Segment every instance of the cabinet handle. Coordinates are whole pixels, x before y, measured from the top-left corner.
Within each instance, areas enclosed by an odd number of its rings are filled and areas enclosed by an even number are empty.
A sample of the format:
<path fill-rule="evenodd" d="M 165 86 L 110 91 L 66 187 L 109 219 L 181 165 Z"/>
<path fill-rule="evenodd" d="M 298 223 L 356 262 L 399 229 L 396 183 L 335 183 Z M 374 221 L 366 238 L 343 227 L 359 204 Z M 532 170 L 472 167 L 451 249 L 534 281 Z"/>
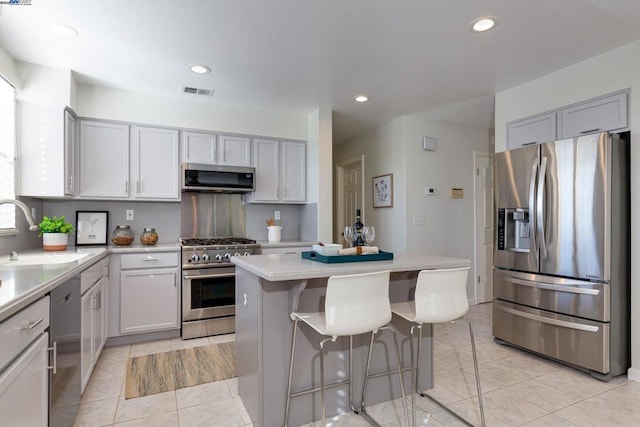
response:
<path fill-rule="evenodd" d="M 596 132 L 601 130 L 601 128 L 596 128 L 592 129 L 586 130 L 580 132 L 580 134 L 586 134 Z"/>
<path fill-rule="evenodd" d="M 531 141 L 533 142 L 528 142 L 521 145 L 521 146 L 525 146 L 537 144 L 537 141 Z"/>
<path fill-rule="evenodd" d="M 35 328 L 38 325 L 43 322 L 43 320 L 45 319 L 41 318 L 38 320 L 34 321 L 30 321 L 25 324 L 21 327 L 21 330 L 31 330 Z"/>
<path fill-rule="evenodd" d="M 128 194 L 129 190 L 129 184 L 128 180 L 125 180 L 125 193 Z"/>
<path fill-rule="evenodd" d="M 136 192 L 139 193 L 140 193 L 140 182 L 138 179 L 136 182 Z"/>
<path fill-rule="evenodd" d="M 53 375 L 57 373 L 57 341 L 54 341 L 52 347 L 47 347 L 47 351 L 52 351 L 53 357 L 53 366 L 47 366 L 47 369 L 53 371 Z"/>
<path fill-rule="evenodd" d="M 146 259 L 142 259 L 143 262 L 148 262 L 153 261 L 155 262 L 160 260 L 153 258 L 148 258 Z"/>
<path fill-rule="evenodd" d="M 248 296 L 246 292 L 243 295 L 243 306 L 246 307 L 248 306 Z"/>

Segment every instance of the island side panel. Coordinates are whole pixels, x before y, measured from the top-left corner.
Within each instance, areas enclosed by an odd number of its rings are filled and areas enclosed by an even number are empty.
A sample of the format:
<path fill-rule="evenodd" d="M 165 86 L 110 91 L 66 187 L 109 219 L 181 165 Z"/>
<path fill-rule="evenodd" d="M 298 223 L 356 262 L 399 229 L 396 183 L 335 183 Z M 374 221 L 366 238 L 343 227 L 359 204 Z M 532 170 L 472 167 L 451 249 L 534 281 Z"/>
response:
<path fill-rule="evenodd" d="M 236 372 L 238 379 L 238 392 L 250 417 L 256 426 L 261 425 L 262 403 L 260 370 L 261 372 L 259 344 L 261 332 L 261 305 L 262 299 L 259 278 L 243 269 L 236 267 L 236 325 L 235 342 L 236 350 Z"/>

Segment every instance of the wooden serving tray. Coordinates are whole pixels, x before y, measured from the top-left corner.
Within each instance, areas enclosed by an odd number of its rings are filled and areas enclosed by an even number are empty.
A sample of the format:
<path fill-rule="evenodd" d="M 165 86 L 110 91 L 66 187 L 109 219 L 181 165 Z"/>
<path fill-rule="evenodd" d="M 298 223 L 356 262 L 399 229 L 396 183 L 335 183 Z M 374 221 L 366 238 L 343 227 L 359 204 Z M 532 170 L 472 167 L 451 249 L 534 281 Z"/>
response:
<path fill-rule="evenodd" d="M 346 255 L 336 255 L 330 256 L 322 255 L 314 251 L 305 251 L 301 252 L 301 258 L 324 263 L 335 263 L 358 262 L 372 261 L 391 260 L 393 259 L 393 253 L 381 251 L 377 254 Z"/>

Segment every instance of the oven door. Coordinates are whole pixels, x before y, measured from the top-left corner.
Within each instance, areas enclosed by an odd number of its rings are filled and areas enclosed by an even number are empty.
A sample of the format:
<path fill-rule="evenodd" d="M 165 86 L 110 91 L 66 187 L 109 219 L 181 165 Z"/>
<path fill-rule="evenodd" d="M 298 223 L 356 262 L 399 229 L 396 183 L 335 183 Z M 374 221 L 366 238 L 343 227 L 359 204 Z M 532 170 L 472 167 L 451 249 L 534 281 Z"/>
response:
<path fill-rule="evenodd" d="M 183 270 L 182 293 L 182 321 L 200 320 L 235 315 L 235 267 L 215 267 L 206 269 L 190 270 Z"/>

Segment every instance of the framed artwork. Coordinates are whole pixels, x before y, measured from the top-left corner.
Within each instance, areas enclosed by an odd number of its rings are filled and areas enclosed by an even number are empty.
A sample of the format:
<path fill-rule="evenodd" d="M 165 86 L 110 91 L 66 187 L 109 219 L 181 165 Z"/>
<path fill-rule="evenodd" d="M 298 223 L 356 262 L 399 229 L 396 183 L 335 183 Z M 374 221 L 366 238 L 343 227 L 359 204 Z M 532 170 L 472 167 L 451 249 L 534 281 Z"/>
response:
<path fill-rule="evenodd" d="M 91 245 L 107 245 L 108 219 L 108 211 L 76 211 L 76 246 Z"/>
<path fill-rule="evenodd" d="M 372 178 L 373 200 L 373 208 L 392 207 L 393 205 L 393 174 L 387 174 L 385 175 L 377 176 Z"/>

